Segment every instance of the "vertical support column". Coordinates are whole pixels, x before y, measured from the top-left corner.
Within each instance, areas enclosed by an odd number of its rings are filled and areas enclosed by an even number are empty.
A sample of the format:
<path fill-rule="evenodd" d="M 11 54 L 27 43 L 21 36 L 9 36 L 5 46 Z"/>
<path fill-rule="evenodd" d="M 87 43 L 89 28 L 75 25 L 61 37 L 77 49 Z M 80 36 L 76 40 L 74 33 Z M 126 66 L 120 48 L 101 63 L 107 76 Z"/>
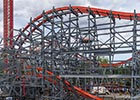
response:
<path fill-rule="evenodd" d="M 135 92 L 134 94 L 136 87 L 136 78 L 134 78 L 136 71 L 136 66 L 137 68 L 136 63 L 136 55 L 137 45 L 136 41 L 137 43 L 137 17 L 135 9 L 134 11 L 134 21 L 133 34 L 133 40 L 132 53 L 132 71 L 131 75 L 132 73 L 131 84 L 131 90 L 132 88 L 131 95 L 131 100 L 135 100 L 134 99 L 133 97 L 135 96 Z"/>
<path fill-rule="evenodd" d="M 42 80 L 42 84 L 41 82 L 42 88 L 44 86 L 45 82 L 44 77 L 46 73 L 45 72 L 46 68 L 44 67 L 46 66 L 45 63 L 42 63 L 45 62 L 44 51 L 44 44 L 45 46 L 44 39 L 45 27 L 43 26 L 41 37 L 41 57 L 42 61 L 41 60 L 41 64 L 40 68 L 41 66 L 43 70 L 42 73 L 42 77 L 43 75 Z M 43 17 L 43 24 L 44 26 L 44 21 L 45 19 L 43 15 Z"/>
<path fill-rule="evenodd" d="M 13 32 L 13 0 L 3 0 L 3 5 L 4 5 L 3 9 L 4 7 L 4 12 L 3 17 L 4 15 L 4 22 L 3 20 L 4 24 L 3 22 L 4 26 L 4 31 L 3 35 L 4 39 L 4 47 L 11 46 L 12 46 Z"/>
<path fill-rule="evenodd" d="M 62 37 L 65 32 L 64 31 L 63 22 L 63 18 L 64 17 L 60 16 L 61 24 L 60 23 L 61 29 L 61 40 L 64 40 L 63 39 L 63 37 Z M 63 85 L 61 81 L 60 81 L 59 85 L 60 83 L 60 100 L 63 99 L 63 95 L 64 96 L 62 92 L 63 90 Z M 60 72 L 58 73 L 63 73 L 61 72 L 65 73 L 63 66 L 62 68 L 63 65 L 61 65 Z M 61 53 L 61 59 L 63 62 L 63 55 Z M 63 47 L 63 41 L 61 41 L 62 43 L 61 47 L 62 45 Z M 70 48 L 70 44 L 68 44 L 69 49 Z M 62 62 L 60 63 L 62 64 Z M 57 13 L 56 12 L 56 14 L 57 14 Z M 59 14 L 58 13 L 58 15 L 59 15 Z M 69 39 L 70 39 L 70 38 L 69 37 Z M 69 42 L 70 42 L 70 41 L 69 40 Z M 62 79 L 62 81 L 63 81 L 63 80 Z"/>
<path fill-rule="evenodd" d="M 91 10 L 89 6 L 88 8 L 88 14 L 89 12 L 88 17 L 88 25 L 89 29 L 88 32 L 90 35 L 89 42 L 91 42 L 89 46 L 93 46 L 93 50 L 94 50 L 99 47 L 97 47 L 98 39 L 97 31 L 96 20 L 96 14 L 95 16 L 94 11 Z M 95 53 L 90 53 L 91 58 L 89 58 L 93 60 L 93 66 L 91 62 L 90 67 L 90 68 L 93 72 L 89 73 L 92 74 L 93 74 L 94 71 L 98 70 L 97 69 L 98 66 L 99 68 L 98 64 L 98 60 L 99 56 Z M 93 86 L 95 83 L 94 84 L 94 79 L 90 79 L 90 91 L 92 91 Z"/>
<path fill-rule="evenodd" d="M 3 10 L 4 14 L 3 12 L 4 19 L 3 23 L 4 21 L 3 25 L 4 24 L 3 26 L 4 30 L 3 28 L 4 34 L 3 32 L 4 42 L 4 47 L 8 46 L 7 45 L 7 41 L 8 33 L 8 24 L 7 26 L 8 20 L 8 2 L 7 4 L 8 1 L 7 0 L 3 0 L 3 4 L 4 12 Z"/>
<path fill-rule="evenodd" d="M 10 32 L 9 34 L 10 40 L 10 44 L 8 45 L 12 46 L 12 44 L 13 40 L 12 42 L 13 36 L 13 0 L 9 0 L 10 10 L 10 14 L 9 12 L 10 18 L 10 30 L 9 28 Z"/>
<path fill-rule="evenodd" d="M 97 47 L 98 49 L 97 45 L 98 39 L 97 31 L 96 20 L 96 16 L 92 10 L 91 11 L 90 7 L 88 7 L 88 14 L 89 12 L 88 19 L 88 23 L 89 31 L 88 29 L 89 33 L 90 35 L 91 33 L 92 37 L 93 38 L 89 37 L 89 43 L 90 41 L 94 43 L 93 46 L 94 51 Z M 97 60 L 97 56 L 94 52 L 93 57 L 94 68 L 97 68 L 98 67 Z M 91 42 L 90 47 L 92 44 Z M 94 31 L 95 32 L 92 31 L 93 29 Z M 90 17 L 91 16 L 93 17 Z M 92 32 L 93 32 L 93 33 L 92 34 Z"/>
<path fill-rule="evenodd" d="M 54 60 L 55 54 L 54 56 L 55 44 L 55 40 L 56 42 L 55 37 L 55 31 L 54 18 L 51 20 L 50 21 L 50 22 L 52 26 L 51 25 L 52 30 L 51 43 L 51 70 L 54 71 L 55 71 L 54 64 L 54 62 L 55 58 Z M 53 84 L 52 86 L 51 99 L 53 96 L 54 100 L 56 99 L 56 94 L 55 87 Z M 54 81 L 55 79 L 54 74 L 52 78 Z M 54 13 L 52 13 L 53 18 L 54 17 Z M 53 100 L 53 99 L 52 98 L 52 100 Z"/>
<path fill-rule="evenodd" d="M 110 20 L 110 36 L 109 37 L 110 45 L 109 46 L 111 50 L 112 47 L 112 43 L 111 45 L 112 41 L 112 38 L 111 40 L 112 36 L 112 20 L 113 14 L 112 16 L 112 12 L 111 10 L 109 14 Z M 112 64 L 111 66 L 112 60 L 112 54 L 113 53 L 109 52 L 109 70 L 110 74 L 114 74 L 112 72 Z"/>
<path fill-rule="evenodd" d="M 3 32 L 4 44 L 4 48 L 6 48 L 10 46 L 11 48 L 12 46 L 13 32 L 13 0 L 3 0 L 3 5 L 4 11 L 3 9 L 4 14 L 3 12 L 4 19 L 3 28 L 4 34 Z M 8 62 L 8 57 L 6 56 L 4 60 L 5 64 L 9 63 Z"/>
<path fill-rule="evenodd" d="M 114 29 L 115 31 L 115 26 L 116 22 L 113 14 L 112 15 L 112 11 L 110 11 L 110 16 L 109 14 L 110 20 L 110 47 L 111 51 L 114 51 L 109 53 L 109 58 L 110 70 L 110 74 L 114 74 L 112 68 L 112 64 L 111 63 L 113 62 L 114 58 L 115 44 L 115 33 Z"/>

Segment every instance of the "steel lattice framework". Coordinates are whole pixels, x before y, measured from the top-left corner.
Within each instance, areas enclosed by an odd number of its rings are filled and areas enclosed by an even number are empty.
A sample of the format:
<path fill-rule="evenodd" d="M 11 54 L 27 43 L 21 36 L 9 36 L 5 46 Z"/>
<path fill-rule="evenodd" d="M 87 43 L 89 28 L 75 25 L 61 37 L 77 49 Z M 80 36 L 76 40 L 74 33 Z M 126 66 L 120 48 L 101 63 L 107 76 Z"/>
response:
<path fill-rule="evenodd" d="M 11 45 L 12 45 L 13 31 L 13 0 L 3 0 L 3 3 L 4 7 L 3 5 L 4 9 L 4 32 L 3 36 L 4 40 L 4 45 L 5 47 Z"/>
<path fill-rule="evenodd" d="M 139 93 L 140 71 L 139 72 L 140 64 L 139 58 L 140 40 L 140 28 L 139 30 L 140 24 L 140 14 L 137 14 L 134 10 L 134 13 L 128 13 L 106 10 L 99 9 L 95 8 L 75 6 L 68 6 L 70 7 L 54 8 L 48 11 L 43 11 L 42 14 L 33 19 L 31 17 L 29 24 L 23 29 L 17 31 L 12 41 L 13 41 L 12 47 L 7 48 L 2 50 L 9 58 L 9 63 L 5 66 L 9 66 L 5 70 L 5 74 L 2 78 L 0 85 L 1 88 L 4 92 L 9 94 L 10 96 L 29 99 L 27 97 L 35 99 L 36 98 L 52 100 L 74 100 L 78 99 L 81 100 L 94 99 L 101 100 L 101 99 L 86 92 L 86 90 L 90 91 L 91 87 L 96 86 L 104 85 L 105 87 L 114 88 L 114 85 L 118 84 L 115 88 L 120 88 L 122 80 L 125 81 L 124 84 L 125 86 L 128 82 L 132 82 L 128 86 L 129 90 L 131 94 L 131 100 L 135 99 Z M 104 57 L 109 60 L 106 63 L 99 60 Z M 125 56 L 128 60 L 121 59 Z M 91 86 L 88 88 L 87 82 Z M 77 87 L 75 86 L 80 86 L 83 90 Z"/>

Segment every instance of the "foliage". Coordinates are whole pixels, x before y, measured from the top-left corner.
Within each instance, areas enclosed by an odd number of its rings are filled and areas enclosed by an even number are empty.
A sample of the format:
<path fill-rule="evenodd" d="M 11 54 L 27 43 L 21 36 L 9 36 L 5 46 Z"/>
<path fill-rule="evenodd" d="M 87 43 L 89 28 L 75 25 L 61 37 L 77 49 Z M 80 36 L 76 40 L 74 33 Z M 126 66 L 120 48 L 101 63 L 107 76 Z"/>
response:
<path fill-rule="evenodd" d="M 109 62 L 108 59 L 109 58 L 103 57 L 99 57 L 98 60 L 101 64 L 102 63 L 107 64 Z"/>

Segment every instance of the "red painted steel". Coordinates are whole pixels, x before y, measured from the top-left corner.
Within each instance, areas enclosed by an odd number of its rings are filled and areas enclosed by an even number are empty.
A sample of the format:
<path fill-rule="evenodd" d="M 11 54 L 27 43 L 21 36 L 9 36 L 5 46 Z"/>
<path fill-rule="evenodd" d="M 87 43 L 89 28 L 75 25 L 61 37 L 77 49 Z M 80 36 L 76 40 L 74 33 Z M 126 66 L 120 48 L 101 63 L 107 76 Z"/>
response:
<path fill-rule="evenodd" d="M 12 45 L 13 33 L 13 0 L 3 0 L 4 10 L 4 22 L 3 20 L 4 24 L 3 28 L 4 30 L 3 36 L 4 38 L 4 47 L 11 46 Z"/>
<path fill-rule="evenodd" d="M 114 17 L 115 18 L 129 20 L 134 20 L 134 15 L 135 17 L 134 13 L 125 12 L 113 11 L 103 9 L 95 8 L 91 8 L 79 6 L 73 6 L 70 8 L 74 9 L 75 12 L 79 13 L 83 12 L 81 13 L 90 13 L 88 12 L 89 8 L 95 15 L 105 16 L 109 16 L 110 12 Z M 112 67 L 117 67 L 121 65 L 127 63 L 125 62 L 130 61 L 133 59 L 131 58 L 130 58 L 125 61 L 120 62 L 111 64 Z M 56 8 L 56 11 L 62 11 L 69 10 L 69 6 L 65 6 L 67 7 Z M 43 16 L 42 14 L 33 19 L 33 23 L 34 22 L 42 18 Z M 30 26 L 30 24 L 27 24 L 23 30 L 23 32 L 29 28 Z M 108 67 L 111 65 L 109 64 L 99 64 L 103 67 Z M 47 21 L 48 20 L 44 20 L 37 25 L 38 27 L 42 25 L 43 23 Z M 48 14 L 53 13 L 53 10 L 49 10 L 44 13 Z M 140 13 L 137 13 L 137 14 L 138 19 L 136 20 L 140 20 Z M 50 16 L 50 19 L 55 18 L 52 16 Z M 33 31 L 32 32 L 36 30 L 36 28 L 35 28 L 31 30 Z M 20 34 L 17 39 L 17 41 L 20 37 Z M 32 33 L 28 33 L 28 37 L 30 34 Z M 25 37 L 24 42 L 26 39 Z"/>
<path fill-rule="evenodd" d="M 4 27 L 4 31 L 3 35 L 4 39 L 4 46 L 7 46 L 7 40 L 6 40 L 8 36 L 8 24 L 7 26 L 8 22 L 8 14 L 7 10 L 8 12 L 7 8 L 8 9 L 7 5 L 8 7 L 7 3 L 8 5 L 7 0 L 3 0 L 4 10 L 4 14 L 3 12 L 4 16 L 3 14 L 4 18 L 4 22 L 3 20 L 4 24 L 3 22 L 4 26 L 2 27 Z"/>
<path fill-rule="evenodd" d="M 98 100 L 103 100 L 103 99 L 96 96 L 92 95 L 89 93 L 76 86 L 73 86 L 76 91 L 77 92 L 82 95 L 88 98 Z M 68 84 L 66 85 L 70 86 L 70 83 L 66 80 L 64 80 L 65 84 Z M 49 71 L 45 71 L 50 75 L 55 75 L 51 72 Z M 60 76 L 56 76 L 57 79 L 61 80 L 61 77 Z"/>
<path fill-rule="evenodd" d="M 8 45 L 12 46 L 13 33 L 13 0 L 10 0 L 10 30 L 9 28 L 10 32 L 10 36 L 9 34 L 10 40 L 10 44 Z"/>
<path fill-rule="evenodd" d="M 123 19 L 128 20 L 134 20 L 134 15 L 135 17 L 134 13 L 123 12 L 113 11 L 107 10 L 96 8 L 90 8 L 78 6 L 72 6 L 72 8 L 75 12 L 79 13 L 83 12 L 81 13 L 88 13 L 89 8 L 95 15 L 105 16 L 109 16 L 110 14 L 111 13 L 114 17 L 115 18 Z M 5 8 L 4 12 L 6 13 L 5 16 L 4 22 L 5 21 L 4 25 L 5 29 L 4 27 L 5 31 L 3 32 L 5 33 L 4 35 L 4 39 L 7 38 L 8 37 L 7 35 L 7 31 L 8 27 L 5 26 L 7 26 L 6 22 L 7 24 L 7 10 L 6 12 L 7 8 L 5 6 L 7 6 L 7 0 L 4 0 L 4 1 L 6 4 L 4 4 L 4 7 Z M 103 100 L 95 96 L 93 96 L 77 87 L 74 86 L 74 87 L 76 90 L 78 92 L 85 96 L 90 97 L 97 100 Z M 124 64 L 128 61 L 132 60 L 132 58 L 129 58 L 128 60 L 121 62 L 113 64 L 111 65 L 114 67 L 116 67 L 122 64 Z M 56 11 L 62 11 L 69 10 L 69 9 L 68 5 L 67 7 L 56 8 Z M 33 19 L 33 23 L 34 22 L 42 18 L 43 16 L 42 14 Z M 30 24 L 27 24 L 23 30 L 23 32 L 27 30 L 30 26 Z M 42 25 L 43 23 L 47 21 L 48 20 L 44 20 L 37 25 L 38 27 Z M 53 12 L 53 10 L 50 10 L 45 12 L 47 14 L 49 14 Z M 106 67 L 110 66 L 108 65 L 110 64 L 101 64 L 101 66 Z M 69 82 L 65 80 L 65 82 L 68 86 L 70 84 Z M 4 44 L 7 45 L 7 41 L 5 40 L 4 40 Z M 50 73 L 50 75 L 53 75 L 53 73 L 49 72 L 48 71 L 48 75 Z M 13 36 L 13 35 L 14 34 L 10 35 L 10 38 L 14 37 Z M 19 35 L 17 39 L 17 40 L 19 39 L 21 35 Z M 138 13 L 137 16 L 140 16 L 140 13 Z M 57 77 L 58 79 L 62 79 L 58 76 Z M 50 18 L 55 18 L 52 16 L 50 16 Z M 33 28 L 35 29 L 32 29 L 33 32 L 36 28 Z M 28 33 L 29 36 L 32 33 Z M 11 14 L 11 18 L 12 16 L 14 14 Z M 11 24 L 11 29 L 12 27 L 12 22 Z M 12 42 L 12 40 L 10 44 L 11 46 Z M 54 81 L 50 79 L 48 79 L 51 81 Z M 25 37 L 24 42 L 26 39 Z M 13 21 L 12 19 L 11 22 Z"/>
<path fill-rule="evenodd" d="M 87 98 L 92 99 L 99 100 L 103 100 L 103 99 L 93 95 L 87 92 L 76 86 L 73 86 L 73 87 L 76 91 L 77 93 Z M 42 76 L 45 80 L 46 79 L 52 83 L 55 84 L 57 84 L 57 81 L 51 78 L 51 75 L 52 76 L 55 74 L 50 71 L 46 70 L 46 72 L 49 76 L 50 74 L 50 77 L 49 77 L 45 77 L 46 76 L 43 77 L 42 74 L 37 74 L 36 76 L 40 78 L 42 78 Z M 64 80 L 64 82 L 68 87 L 68 89 L 72 91 L 71 85 L 70 82 L 69 82 L 66 80 Z M 42 67 L 38 67 L 36 68 L 38 71 L 42 71 L 43 70 Z M 58 75 L 55 77 L 59 80 L 62 80 L 62 78 Z M 28 69 L 29 69 L 33 68 L 30 66 L 25 67 Z M 32 74 L 30 73 L 30 75 L 34 75 Z M 28 73 L 28 75 L 29 75 L 29 74 Z"/>
<path fill-rule="evenodd" d="M 128 20 L 134 20 L 134 15 L 135 17 L 134 13 L 124 12 L 115 11 L 107 10 L 104 9 L 94 8 L 93 7 L 89 9 L 96 15 L 105 16 L 109 16 L 110 12 L 114 17 L 115 18 L 116 18 Z M 81 13 L 89 13 L 88 10 L 89 8 L 88 7 L 76 6 L 72 6 L 72 10 L 73 8 L 75 12 L 79 13 L 83 12 Z M 67 7 L 56 8 L 56 11 L 62 11 L 69 10 L 69 6 L 65 6 Z M 33 23 L 34 22 L 42 18 L 43 16 L 43 14 L 40 15 L 33 19 Z M 23 32 L 29 28 L 30 24 L 27 24 L 23 30 Z M 38 24 L 38 27 L 42 25 L 43 23 L 47 21 L 48 20 L 44 20 Z M 44 13 L 48 14 L 53 13 L 53 10 L 49 10 Z M 140 13 L 137 13 L 137 16 L 140 16 Z M 18 40 L 20 36 L 20 34 L 17 39 Z M 51 16 L 50 18 L 55 18 Z M 36 29 L 31 30 L 33 31 Z"/>

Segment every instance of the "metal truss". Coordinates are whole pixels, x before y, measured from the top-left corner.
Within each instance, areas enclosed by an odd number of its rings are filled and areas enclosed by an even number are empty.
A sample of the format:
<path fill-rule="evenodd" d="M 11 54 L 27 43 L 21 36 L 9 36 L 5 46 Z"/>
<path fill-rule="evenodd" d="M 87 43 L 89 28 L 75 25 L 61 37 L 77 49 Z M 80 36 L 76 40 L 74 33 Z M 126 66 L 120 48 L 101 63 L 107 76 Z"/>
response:
<path fill-rule="evenodd" d="M 81 87 L 84 90 L 90 92 L 93 86 L 98 86 L 102 85 L 110 88 L 114 88 L 114 84 L 118 84 L 116 88 L 120 88 L 121 84 L 120 82 L 124 81 L 125 86 L 129 80 L 131 82 L 128 88 L 130 92 L 132 100 L 139 94 L 140 76 L 140 63 L 139 59 L 140 39 L 140 26 L 139 15 L 134 10 L 134 13 L 127 13 L 105 10 L 98 9 L 92 8 L 69 6 L 70 7 L 54 8 L 48 12 L 43 11 L 42 14 L 33 19 L 31 17 L 29 24 L 23 29 L 16 31 L 13 39 L 13 43 L 12 47 L 4 48 L 3 52 L 8 58 L 9 62 L 4 66 L 7 66 L 5 74 L 2 78 L 0 85 L 3 91 L 7 92 L 9 96 L 18 97 L 21 99 L 23 99 L 28 97 L 33 99 L 38 98 L 42 100 L 48 99 L 49 100 L 84 100 L 91 99 L 83 93 L 79 92 L 74 85 Z M 103 58 L 108 59 L 108 62 L 102 62 L 98 59 Z M 67 80 L 72 83 L 68 85 Z M 49 74 L 50 70 L 54 74 Z M 99 97 L 97 100 L 101 100 Z"/>

